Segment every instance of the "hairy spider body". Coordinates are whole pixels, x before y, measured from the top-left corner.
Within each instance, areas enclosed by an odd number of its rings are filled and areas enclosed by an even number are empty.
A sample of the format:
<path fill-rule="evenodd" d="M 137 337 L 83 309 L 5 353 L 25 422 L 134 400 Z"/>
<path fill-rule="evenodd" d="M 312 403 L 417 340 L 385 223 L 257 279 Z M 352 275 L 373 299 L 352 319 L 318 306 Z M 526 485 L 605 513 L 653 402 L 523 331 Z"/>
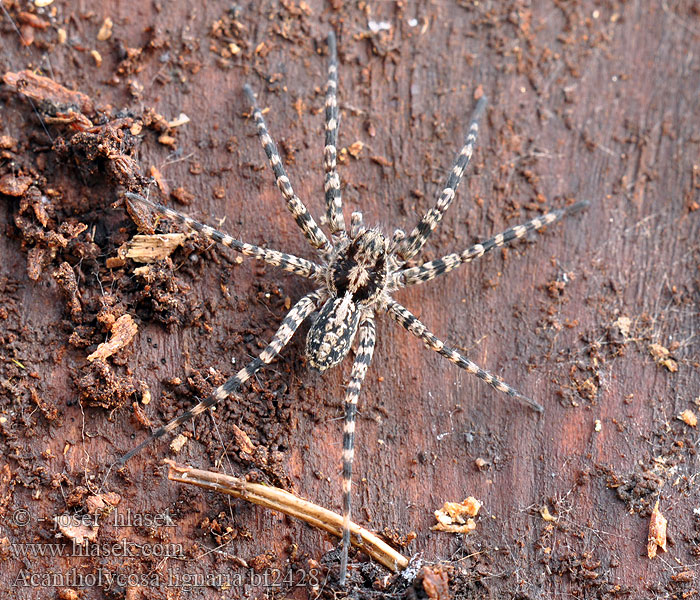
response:
<path fill-rule="evenodd" d="M 343 296 L 328 299 L 320 310 L 318 317 L 308 332 L 306 346 L 306 353 L 310 366 L 319 371 L 323 371 L 338 364 L 348 354 L 358 329 L 362 312 L 360 307 L 352 301 L 349 291 Z"/>
<path fill-rule="evenodd" d="M 435 278 L 580 209 L 587 203 L 582 202 L 542 215 L 462 251 L 414 267 L 404 267 L 421 249 L 448 209 L 474 150 L 480 119 L 486 108 L 486 97 L 479 98 L 471 119 L 466 138 L 434 206 L 427 211 L 408 235 L 397 229 L 389 239 L 378 229 L 364 227 L 361 213 L 353 212 L 348 232 L 343 218 L 340 182 L 336 169 L 338 115 L 337 98 L 337 62 L 335 37 L 332 32 L 328 37 L 329 59 L 325 109 L 326 131 L 324 153 L 326 214 L 331 235 L 330 240 L 316 223 L 304 204 L 295 194 L 251 89 L 245 86 L 261 142 L 287 207 L 310 244 L 320 255 L 320 263 L 243 242 L 180 213 L 132 193 L 126 193 L 127 198 L 147 205 L 213 240 L 241 253 L 314 281 L 319 287 L 296 303 L 287 314 L 270 343 L 258 356 L 201 402 L 162 427 L 120 459 L 121 465 L 155 439 L 175 430 L 183 423 L 237 392 L 260 368 L 274 360 L 303 322 L 317 312 L 307 336 L 305 351 L 310 366 L 320 371 L 335 366 L 349 354 L 354 340 L 358 339 L 353 365 L 344 400 L 345 412 L 342 459 L 343 525 L 340 583 L 344 585 L 350 541 L 351 491 L 356 409 L 360 391 L 375 348 L 375 315 L 384 313 L 431 349 L 501 392 L 524 401 L 539 412 L 542 407 L 477 365 L 457 350 L 444 344 L 415 316 L 392 297 L 393 292 Z"/>
<path fill-rule="evenodd" d="M 386 289 L 388 276 L 388 248 L 387 241 L 381 232 L 376 229 L 360 231 L 354 239 L 350 240 L 345 239 L 340 242 L 328 268 L 327 284 L 329 291 L 337 296 L 349 294 L 353 302 L 365 305 L 369 305 L 375 302 Z"/>
<path fill-rule="evenodd" d="M 372 229 L 359 231 L 354 239 L 345 238 L 337 244 L 330 263 L 327 268 L 326 284 L 330 297 L 322 307 L 316 320 L 307 334 L 306 353 L 310 366 L 321 372 L 336 365 L 348 354 L 358 329 L 362 317 L 371 315 L 373 305 L 381 299 L 387 288 L 388 272 L 388 247 L 386 239 L 379 230 Z"/>

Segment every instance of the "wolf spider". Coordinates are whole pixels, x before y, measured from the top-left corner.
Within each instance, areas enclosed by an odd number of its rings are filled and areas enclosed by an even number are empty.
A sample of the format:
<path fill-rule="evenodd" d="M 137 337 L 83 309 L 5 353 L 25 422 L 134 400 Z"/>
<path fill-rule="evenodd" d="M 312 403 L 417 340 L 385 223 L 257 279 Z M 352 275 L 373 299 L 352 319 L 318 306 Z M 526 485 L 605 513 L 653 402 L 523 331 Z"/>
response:
<path fill-rule="evenodd" d="M 338 85 L 336 38 L 332 31 L 328 37 L 329 62 L 325 104 L 325 144 L 324 153 L 326 214 L 330 237 L 323 232 L 292 188 L 276 146 L 269 134 L 261 111 L 249 86 L 244 87 L 261 142 L 287 207 L 309 243 L 318 253 L 318 262 L 243 242 L 178 212 L 131 193 L 125 194 L 129 199 L 139 202 L 236 251 L 314 281 L 319 288 L 298 301 L 288 313 L 267 347 L 253 360 L 201 402 L 156 431 L 147 439 L 120 459 L 121 465 L 153 440 L 173 431 L 182 424 L 238 391 L 248 379 L 279 354 L 302 323 L 309 318 L 312 322 L 306 339 L 305 354 L 310 367 L 323 371 L 338 364 L 347 356 L 356 337 L 358 344 L 344 400 L 345 414 L 342 457 L 343 531 L 340 576 L 341 586 L 345 582 L 350 541 L 351 487 L 356 410 L 361 387 L 372 358 L 375 345 L 375 314 L 384 314 L 423 342 L 429 348 L 499 391 L 523 401 L 538 412 L 542 407 L 440 340 L 414 315 L 391 296 L 395 291 L 433 279 L 560 219 L 584 206 L 583 202 L 542 215 L 459 252 L 415 266 L 405 266 L 422 248 L 451 204 L 474 149 L 480 121 L 487 104 L 486 97 L 480 96 L 473 112 L 464 144 L 457 156 L 434 206 L 427 211 L 408 235 L 398 229 L 389 237 L 377 227 L 365 227 L 361 212 L 352 212 L 348 231 L 342 209 L 340 180 L 336 168 L 339 115 L 336 94 Z"/>

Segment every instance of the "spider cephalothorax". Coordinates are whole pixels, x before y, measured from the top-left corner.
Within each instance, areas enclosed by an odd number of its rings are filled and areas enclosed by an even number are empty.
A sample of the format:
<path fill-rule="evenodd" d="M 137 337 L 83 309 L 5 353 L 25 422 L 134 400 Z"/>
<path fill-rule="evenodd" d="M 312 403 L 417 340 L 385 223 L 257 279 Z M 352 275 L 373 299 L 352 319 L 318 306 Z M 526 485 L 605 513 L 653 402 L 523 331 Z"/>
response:
<path fill-rule="evenodd" d="M 352 370 L 344 398 L 345 420 L 343 435 L 343 541 L 341 558 L 340 583 L 345 581 L 350 534 L 351 486 L 356 408 L 361 387 L 373 354 L 375 343 L 375 314 L 384 314 L 418 338 L 429 348 L 503 393 L 523 400 L 540 412 L 542 407 L 478 366 L 459 351 L 446 345 L 407 309 L 392 297 L 395 291 L 433 279 L 546 225 L 550 224 L 584 205 L 580 203 L 544 214 L 457 253 L 411 267 L 405 266 L 421 249 L 448 209 L 474 150 L 480 119 L 486 107 L 486 97 L 479 98 L 470 122 L 466 138 L 434 206 L 428 209 L 408 235 L 397 229 L 390 241 L 377 229 L 364 229 L 361 213 L 352 213 L 350 232 L 346 230 L 342 209 L 340 182 L 336 169 L 338 110 L 336 99 L 337 67 L 335 36 L 331 33 L 328 40 L 330 56 L 326 98 L 326 134 L 324 152 L 326 213 L 331 235 L 329 239 L 294 192 L 251 89 L 245 88 L 263 147 L 288 208 L 305 236 L 321 258 L 316 262 L 243 242 L 168 208 L 131 193 L 125 194 L 129 199 L 149 205 L 165 215 L 183 223 L 213 240 L 244 254 L 314 281 L 320 287 L 299 300 L 286 316 L 274 337 L 259 355 L 205 399 L 158 430 L 121 459 L 122 464 L 154 439 L 174 430 L 181 424 L 237 392 L 260 368 L 274 360 L 304 321 L 318 312 L 307 336 L 306 353 L 311 366 L 322 371 L 337 364 L 348 355 L 354 339 L 358 339 Z"/>
<path fill-rule="evenodd" d="M 384 291 L 387 283 L 388 269 L 388 244 L 386 239 L 378 229 L 363 229 L 352 239 L 342 239 L 337 245 L 328 269 L 327 282 L 328 288 L 331 293 L 339 297 L 350 294 L 353 302 L 364 305 L 369 305 L 375 302 Z"/>

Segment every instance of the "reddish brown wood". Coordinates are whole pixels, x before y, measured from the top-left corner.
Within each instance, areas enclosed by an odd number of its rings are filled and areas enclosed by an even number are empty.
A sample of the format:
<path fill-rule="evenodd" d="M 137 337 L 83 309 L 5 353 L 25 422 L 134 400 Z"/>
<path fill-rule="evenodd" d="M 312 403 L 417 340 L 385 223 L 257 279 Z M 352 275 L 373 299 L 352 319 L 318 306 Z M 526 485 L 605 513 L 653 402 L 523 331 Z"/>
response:
<path fill-rule="evenodd" d="M 196 196 L 191 206 L 174 205 L 221 228 L 252 242 L 311 256 L 272 182 L 240 89 L 248 81 L 257 90 L 297 191 L 317 216 L 322 211 L 324 37 L 333 26 L 340 38 L 341 147 L 362 140 L 364 149 L 340 165 L 346 214 L 362 209 L 366 222 L 409 229 L 430 205 L 461 141 L 478 86 L 491 98 L 474 161 L 452 209 L 422 255 L 426 260 L 461 248 L 572 199 L 592 201 L 590 208 L 531 240 L 396 296 L 441 336 L 547 408 L 539 418 L 432 353 L 384 318 L 378 326 L 378 346 L 361 400 L 356 459 L 356 517 L 366 527 L 418 533 L 405 552 L 452 565 L 451 590 L 455 597 L 678 597 L 695 589 L 699 543 L 696 431 L 675 417 L 688 407 L 698 413 L 699 121 L 698 11 L 693 2 L 410 3 L 352 4 L 311 2 L 247 3 L 236 16 L 243 27 L 212 38 L 213 23 L 231 24 L 229 5 L 125 2 L 106 8 L 55 3 L 42 16 L 52 24 L 25 47 L 4 17 L 2 70 L 35 69 L 92 98 L 97 105 L 141 113 L 149 106 L 170 120 L 185 112 L 192 122 L 177 129 L 177 156 L 147 131 L 136 155 L 142 174 L 156 165 L 172 189 L 181 186 Z M 172 573 L 241 573 L 239 558 L 262 567 L 288 569 L 291 549 L 295 569 L 319 560 L 336 542 L 296 522 L 227 499 L 183 489 L 165 479 L 158 460 L 169 453 L 167 443 L 158 443 L 101 486 L 109 462 L 148 434 L 128 405 L 114 412 L 78 405 L 74 376 L 92 350 L 68 345 L 74 327 L 65 298 L 51 274 L 67 258 L 59 254 L 35 282 L 27 277 L 27 251 L 14 224 L 19 199 L 0 198 L 0 417 L 0 503 L 4 590 L 22 573 L 82 572 Z M 154 399 L 143 411 L 157 424 L 187 406 L 184 396 L 176 406 L 168 379 L 216 369 L 214 380 L 228 376 L 273 333 L 285 312 L 285 298 L 298 299 L 310 284 L 263 267 L 220 260 L 182 267 L 176 275 L 191 288 L 185 300 L 203 315 L 192 325 L 167 329 L 140 313 L 139 333 L 117 374 L 147 383 Z M 193 424 L 196 438 L 177 459 L 243 474 L 255 466 L 233 447 L 230 463 L 218 464 L 217 434 L 228 444 L 236 424 L 270 455 L 264 477 L 328 508 L 340 508 L 341 394 L 350 363 L 322 376 L 309 373 L 302 360 L 303 336 L 297 336 L 279 362 L 260 375 L 242 403 L 217 411 L 218 434 L 209 416 Z M 73 511 L 66 499 L 81 485 L 121 494 L 120 513 L 171 510 L 178 526 L 156 534 L 183 544 L 189 560 L 94 558 L 18 558 L 6 544 L 53 541 L 52 516 Z M 18 139 L 17 156 L 3 155 L 0 175 L 31 167 L 72 206 L 84 196 L 100 250 L 101 277 L 120 227 L 123 239 L 137 230 L 115 202 L 114 186 L 87 187 L 79 169 L 57 166 L 31 105 L 5 87 L 0 134 Z M 475 533 L 466 538 L 430 531 L 435 508 L 470 495 L 484 502 Z M 648 515 L 656 499 L 669 522 L 670 550 L 651 561 L 646 556 Z M 153 586 L 109 592 L 104 585 L 85 588 L 83 598 L 177 597 L 177 589 Z M 102 292 L 91 270 L 70 258 L 83 297 L 97 302 Z M 154 542 L 147 529 L 103 528 L 102 538 Z M 114 78 L 122 47 L 144 49 L 131 70 Z M 655 363 L 648 346 L 654 342 L 670 350 L 677 373 Z M 42 585 L 17 597 L 54 598 L 59 590 Z M 208 586 L 180 597 L 219 598 L 222 593 Z M 106 16 L 114 22 L 111 40 L 95 40 Z M 388 22 L 391 30 L 371 36 L 368 21 Z M 33 520 L 24 528 L 11 519 L 25 507 Z M 226 526 L 235 534 L 221 554 L 207 550 L 227 540 Z M 56 406 L 60 417 L 50 422 L 39 407 Z M 358 594 L 370 595 L 370 584 L 355 576 Z M 220 51 L 234 41 L 240 52 L 223 58 Z M 104 59 L 99 69 L 88 51 L 95 48 Z M 58 28 L 67 30 L 67 44 L 56 44 Z M 539 512 L 545 505 L 557 521 L 544 521 Z M 629 334 L 620 331 L 620 317 L 630 318 Z M 230 597 L 253 593 L 234 585 Z M 68 130 L 48 125 L 54 139 Z M 121 300 L 125 278 L 111 293 Z M 200 260 L 221 254 L 196 252 Z"/>

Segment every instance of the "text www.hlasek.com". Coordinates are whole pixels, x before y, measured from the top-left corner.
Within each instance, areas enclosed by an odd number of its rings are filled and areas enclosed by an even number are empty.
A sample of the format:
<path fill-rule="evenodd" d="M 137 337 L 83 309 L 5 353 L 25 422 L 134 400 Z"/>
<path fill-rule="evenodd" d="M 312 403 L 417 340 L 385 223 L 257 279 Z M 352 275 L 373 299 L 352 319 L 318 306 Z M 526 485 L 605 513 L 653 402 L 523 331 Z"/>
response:
<path fill-rule="evenodd" d="M 149 543 L 141 544 L 123 539 L 117 542 L 95 543 L 88 545 L 74 542 L 70 545 L 59 543 L 13 543 L 10 547 L 11 555 L 16 558 L 31 557 L 97 557 L 101 556 L 122 557 L 144 557 L 148 556 L 166 558 L 181 558 L 185 556 L 182 544 L 170 543 Z"/>

